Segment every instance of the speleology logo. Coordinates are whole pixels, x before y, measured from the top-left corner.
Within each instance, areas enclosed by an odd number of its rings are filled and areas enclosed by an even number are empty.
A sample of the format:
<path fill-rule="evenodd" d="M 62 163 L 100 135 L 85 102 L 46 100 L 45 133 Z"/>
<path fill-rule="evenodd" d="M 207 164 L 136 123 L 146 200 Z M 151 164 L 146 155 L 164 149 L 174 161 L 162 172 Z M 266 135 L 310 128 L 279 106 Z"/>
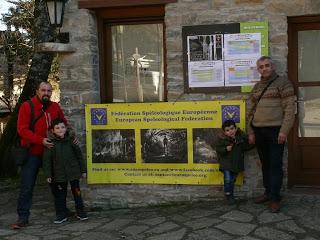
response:
<path fill-rule="evenodd" d="M 92 108 L 91 111 L 91 125 L 107 125 L 107 109 L 105 108 Z"/>
<path fill-rule="evenodd" d="M 238 105 L 223 105 L 221 106 L 222 114 L 222 122 L 232 119 L 234 122 L 239 123 L 240 123 L 240 106 Z"/>

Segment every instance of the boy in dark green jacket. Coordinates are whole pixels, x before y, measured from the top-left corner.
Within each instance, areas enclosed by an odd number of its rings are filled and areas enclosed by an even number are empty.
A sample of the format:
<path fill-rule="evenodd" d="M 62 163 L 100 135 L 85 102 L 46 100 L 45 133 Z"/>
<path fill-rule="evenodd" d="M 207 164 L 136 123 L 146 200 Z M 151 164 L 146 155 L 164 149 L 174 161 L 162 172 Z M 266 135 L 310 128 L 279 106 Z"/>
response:
<path fill-rule="evenodd" d="M 236 127 L 236 123 L 232 120 L 227 120 L 222 124 L 223 136 L 219 140 L 216 147 L 216 150 L 218 154 L 220 166 L 220 171 L 222 171 L 224 175 L 224 190 L 226 198 L 229 204 L 235 204 L 234 195 L 234 184 L 236 180 L 237 175 L 244 170 L 244 151 L 251 149 L 254 145 L 249 145 L 247 135 L 242 131 Z"/>
<path fill-rule="evenodd" d="M 45 148 L 43 156 L 43 169 L 48 183 L 50 183 L 51 188 L 54 198 L 56 213 L 56 218 L 54 223 L 58 224 L 67 221 L 68 210 L 66 204 L 68 182 L 70 182 L 72 194 L 74 198 L 77 215 L 78 220 L 86 220 L 88 218 L 85 212 L 79 184 L 79 179 L 82 178 L 82 154 L 79 146 L 74 144 L 72 139 L 68 134 L 65 123 L 61 119 L 57 119 L 52 122 L 50 129 L 52 136 L 51 140 L 54 145 L 52 148 Z"/>

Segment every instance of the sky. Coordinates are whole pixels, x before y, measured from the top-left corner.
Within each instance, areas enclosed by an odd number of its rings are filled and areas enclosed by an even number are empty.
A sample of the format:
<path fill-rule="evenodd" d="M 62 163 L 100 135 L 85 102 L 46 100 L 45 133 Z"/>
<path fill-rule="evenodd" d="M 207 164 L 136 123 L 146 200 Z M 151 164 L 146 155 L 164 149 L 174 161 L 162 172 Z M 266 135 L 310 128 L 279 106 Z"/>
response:
<path fill-rule="evenodd" d="M 1 14 L 6 13 L 7 13 L 10 6 L 13 6 L 13 4 L 9 3 L 5 0 L 0 0 L 0 18 L 2 17 Z M 0 23 L 0 30 L 4 30 L 6 29 L 5 24 L 4 26 L 1 20 Z"/>

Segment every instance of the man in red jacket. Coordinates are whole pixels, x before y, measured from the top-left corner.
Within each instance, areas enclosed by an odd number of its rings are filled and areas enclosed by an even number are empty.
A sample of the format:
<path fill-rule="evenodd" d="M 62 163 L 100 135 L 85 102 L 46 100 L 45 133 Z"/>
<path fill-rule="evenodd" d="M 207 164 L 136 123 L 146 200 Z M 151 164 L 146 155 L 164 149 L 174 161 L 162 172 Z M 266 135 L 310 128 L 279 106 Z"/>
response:
<path fill-rule="evenodd" d="M 34 129 L 31 129 L 30 123 L 32 111 L 29 103 L 26 101 L 21 105 L 18 116 L 17 127 L 17 131 L 21 139 L 21 145 L 30 145 L 30 150 L 28 159 L 23 165 L 21 171 L 21 181 L 17 207 L 18 219 L 17 223 L 12 225 L 12 229 L 19 229 L 28 225 L 29 218 L 32 201 L 33 190 L 38 172 L 39 169 L 42 163 L 42 159 L 41 159 L 44 148 L 45 147 L 51 148 L 53 145 L 47 136 L 48 129 L 52 121 L 58 118 L 63 120 L 67 123 L 63 113 L 58 103 L 50 101 L 50 98 L 52 94 L 52 87 L 50 83 L 46 82 L 41 82 L 38 86 L 35 96 L 30 99 L 34 107 Z"/>

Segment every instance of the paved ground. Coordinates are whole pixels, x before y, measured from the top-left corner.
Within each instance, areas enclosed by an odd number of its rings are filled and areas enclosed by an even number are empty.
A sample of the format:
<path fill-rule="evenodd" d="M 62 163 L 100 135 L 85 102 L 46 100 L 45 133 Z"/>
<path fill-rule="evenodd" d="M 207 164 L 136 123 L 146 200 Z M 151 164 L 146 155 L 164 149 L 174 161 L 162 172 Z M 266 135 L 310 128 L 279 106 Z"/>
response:
<path fill-rule="evenodd" d="M 54 239 L 83 239 L 87 240 L 104 239 L 108 240 L 127 239 L 134 240 L 138 239 L 157 240 L 224 240 L 234 239 L 239 240 L 255 240 L 262 239 L 289 240 L 293 239 L 304 240 L 320 240 L 320 195 L 311 195 L 287 193 L 284 199 L 282 211 L 277 214 L 270 213 L 266 205 L 254 205 L 251 200 L 243 200 L 234 206 L 228 206 L 222 200 L 184 205 L 167 206 L 147 208 L 101 211 L 89 211 L 89 220 L 81 222 L 75 219 L 71 219 L 67 222 L 59 225 L 53 224 L 54 213 L 49 192 L 46 186 L 38 186 L 35 192 L 34 203 L 29 227 L 19 230 L 10 230 L 10 224 L 16 220 L 15 210 L 17 190 L 0 189 L 0 239 L 12 239 L 16 240 L 43 239 L 47 240 Z"/>

